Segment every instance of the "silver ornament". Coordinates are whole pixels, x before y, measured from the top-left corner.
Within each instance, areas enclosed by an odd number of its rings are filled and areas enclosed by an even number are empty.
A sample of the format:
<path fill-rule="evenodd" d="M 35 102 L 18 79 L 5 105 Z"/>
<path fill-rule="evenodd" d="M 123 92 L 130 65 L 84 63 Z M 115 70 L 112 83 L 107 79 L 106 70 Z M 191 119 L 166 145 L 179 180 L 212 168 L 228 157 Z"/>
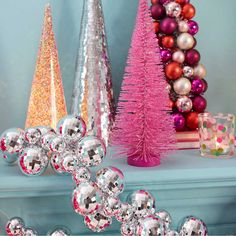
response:
<path fill-rule="evenodd" d="M 121 203 L 121 204 L 120 208 L 118 212 L 115 216 L 118 221 L 123 223 L 124 222 L 128 222 L 132 220 L 130 219 L 132 219 L 134 215 L 134 211 L 132 207 L 132 206 L 127 203 Z"/>
<path fill-rule="evenodd" d="M 160 218 L 163 222 L 166 230 L 168 230 L 172 222 L 172 219 L 170 215 L 167 211 L 163 210 L 160 210 L 156 212 L 155 215 Z"/>
<path fill-rule="evenodd" d="M 102 141 L 99 139 L 93 136 L 86 136 L 78 143 L 77 150 L 78 153 L 77 154 L 80 158 L 81 164 L 87 167 L 100 165 L 103 159 L 106 154 L 106 149 Z"/>
<path fill-rule="evenodd" d="M 174 83 L 173 87 L 175 92 L 179 95 L 185 95 L 189 94 L 189 93 L 191 90 L 191 84 L 190 80 L 184 77 L 180 77 L 182 78 L 177 79 Z"/>
<path fill-rule="evenodd" d="M 185 33 L 188 32 L 189 28 L 187 21 L 179 21 L 178 24 L 178 29 L 181 33 Z"/>
<path fill-rule="evenodd" d="M 179 112 L 184 113 L 190 112 L 192 108 L 193 104 L 192 105 L 192 101 L 189 97 L 185 96 L 182 96 L 178 98 L 176 102 L 176 106 L 179 111 Z"/>
<path fill-rule="evenodd" d="M 194 76 L 198 76 L 200 79 L 201 77 L 201 79 L 206 77 L 206 69 L 203 64 L 198 64 L 198 65 L 194 67 Z"/>
<path fill-rule="evenodd" d="M 25 148 L 22 152 L 19 158 L 18 163 L 21 170 L 23 174 L 30 176 L 34 176 L 41 175 L 46 169 L 49 161 L 47 156 L 45 152 L 41 151 L 43 150 L 37 147 L 33 147 L 31 148 Z"/>
<path fill-rule="evenodd" d="M 40 130 L 36 127 L 31 127 L 33 128 L 29 128 L 25 130 L 24 135 L 25 141 L 30 144 L 33 145 L 37 144 L 40 140 L 41 138 L 41 134 Z"/>
<path fill-rule="evenodd" d="M 64 172 L 68 173 L 72 173 L 77 166 L 77 161 L 78 157 L 72 152 L 64 152 L 66 153 L 62 154 L 61 163 L 61 167 Z"/>
<path fill-rule="evenodd" d="M 135 236 L 136 234 L 136 228 L 137 226 L 133 223 L 122 223 L 121 226 L 121 234 L 124 236 Z"/>
<path fill-rule="evenodd" d="M 76 184 L 77 185 L 78 185 L 83 182 L 88 182 L 91 178 L 91 171 L 86 167 L 79 167 L 75 168 L 72 172 L 72 178 Z"/>
<path fill-rule="evenodd" d="M 50 149 L 51 141 L 55 138 L 56 134 L 52 132 L 47 132 L 49 133 L 44 134 L 41 139 L 41 146 L 44 150 L 49 151 L 50 151 Z"/>
<path fill-rule="evenodd" d="M 140 221 L 137 228 L 137 236 L 161 236 L 165 235 L 165 230 L 162 222 L 159 218 L 154 216 L 155 215 L 150 215 L 141 220 Z"/>
<path fill-rule="evenodd" d="M 81 114 L 81 116 L 86 122 L 88 134 L 98 136 L 102 138 L 107 146 L 111 129 L 114 119 L 114 99 L 113 97 L 111 72 L 107 47 L 104 19 L 101 0 L 84 0 L 82 20 L 81 21 L 81 28 L 79 49 L 78 53 L 74 86 L 71 111 L 72 114 Z"/>
<path fill-rule="evenodd" d="M 120 200 L 116 197 L 109 196 L 111 197 L 106 198 L 104 202 L 104 206 L 103 209 L 104 213 L 108 216 L 114 216 L 118 214 L 119 212 L 119 211 L 121 204 Z"/>
<path fill-rule="evenodd" d="M 70 236 L 71 234 L 71 232 L 67 227 L 63 226 L 57 226 L 49 232 L 48 231 L 47 236 Z"/>
<path fill-rule="evenodd" d="M 188 66 L 184 66 L 183 68 L 183 72 L 184 76 L 189 77 L 187 78 L 191 78 L 194 74 L 194 69 L 192 67 Z"/>
<path fill-rule="evenodd" d="M 117 196 L 123 191 L 124 187 L 124 176 L 122 172 L 118 169 L 114 167 L 107 167 L 100 170 L 96 173 L 96 180 L 99 187 L 106 193 L 111 196 Z"/>
<path fill-rule="evenodd" d="M 172 54 L 172 57 L 173 61 L 177 62 L 181 64 L 185 61 L 185 55 L 183 51 L 179 50 L 175 52 Z"/>
<path fill-rule="evenodd" d="M 17 160 L 18 158 L 18 154 L 16 153 L 12 154 L 5 152 L 0 151 L 0 155 L 6 163 L 10 165 L 14 164 Z"/>
<path fill-rule="evenodd" d="M 58 174 L 64 174 L 65 172 L 63 168 L 62 167 L 62 158 L 61 154 L 55 153 L 54 152 L 51 156 L 50 160 L 50 164 L 53 170 Z"/>
<path fill-rule="evenodd" d="M 103 231 L 112 224 L 112 218 L 100 212 L 98 212 L 92 215 L 89 215 L 85 216 L 84 221 L 85 225 L 91 230 L 95 232 L 101 232 Z"/>
<path fill-rule="evenodd" d="M 179 236 L 179 233 L 177 231 L 173 230 L 168 230 L 166 234 L 166 236 Z"/>
<path fill-rule="evenodd" d="M 134 213 L 137 218 L 141 218 L 154 213 L 155 209 L 155 198 L 148 192 L 144 190 L 138 190 L 134 192 L 128 197 L 128 201 L 132 206 L 134 210 Z"/>
<path fill-rule="evenodd" d="M 192 216 L 189 216 L 184 219 L 182 224 L 180 228 L 180 236 L 206 236 L 208 235 L 207 230 L 207 228 L 203 221 L 199 219 Z"/>
<path fill-rule="evenodd" d="M 177 44 L 179 48 L 183 50 L 187 50 L 193 48 L 193 47 L 195 43 L 194 39 L 192 35 L 188 33 L 181 33 L 177 38 Z"/>
<path fill-rule="evenodd" d="M 73 192 L 72 200 L 74 209 L 76 213 L 83 215 L 93 214 L 98 211 L 101 207 L 102 203 L 102 195 L 95 183 L 91 182 L 82 182 L 77 186 Z"/>
<path fill-rule="evenodd" d="M 60 120 L 58 123 L 57 128 L 57 132 L 61 134 L 65 139 L 67 142 L 71 143 L 76 143 L 85 135 L 86 131 L 86 127 L 85 123 L 81 117 L 74 115 L 68 115 Z"/>
<path fill-rule="evenodd" d="M 61 153 L 65 150 L 66 146 L 66 145 L 62 137 L 58 136 L 55 136 L 55 137 L 51 139 L 50 144 L 50 148 L 52 152 Z"/>
<path fill-rule="evenodd" d="M 29 227 L 28 227 L 24 229 L 24 236 L 38 236 L 37 230 L 36 232 L 34 229 L 33 229 Z"/>
<path fill-rule="evenodd" d="M 24 222 L 21 218 L 17 217 L 13 217 L 15 218 L 11 218 L 7 223 L 5 228 L 7 235 L 12 236 L 24 236 Z"/>
<path fill-rule="evenodd" d="M 3 132 L 0 138 L 0 150 L 4 153 L 6 152 L 12 154 L 21 152 L 23 148 L 24 143 L 23 136 L 23 130 L 22 130 L 18 128 L 12 128 Z"/>
<path fill-rule="evenodd" d="M 168 16 L 173 17 L 179 17 L 181 13 L 182 9 L 180 5 L 181 4 L 179 4 L 175 2 L 171 2 L 165 5 L 166 13 Z"/>

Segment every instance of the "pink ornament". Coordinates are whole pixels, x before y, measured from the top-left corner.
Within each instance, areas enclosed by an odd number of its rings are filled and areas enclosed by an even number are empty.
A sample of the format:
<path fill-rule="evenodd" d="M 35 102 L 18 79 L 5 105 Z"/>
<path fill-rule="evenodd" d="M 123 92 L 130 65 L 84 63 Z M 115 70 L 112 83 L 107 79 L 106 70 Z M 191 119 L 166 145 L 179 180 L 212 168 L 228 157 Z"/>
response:
<path fill-rule="evenodd" d="M 203 111 L 206 109 L 207 103 L 206 99 L 203 97 L 199 95 L 200 96 L 198 96 L 194 98 L 193 99 L 193 107 L 194 111 L 198 112 L 199 113 L 205 112 Z"/>
<path fill-rule="evenodd" d="M 162 19 L 165 15 L 165 9 L 162 5 L 158 4 L 154 5 L 152 5 L 150 9 L 151 15 L 153 18 L 153 19 L 158 20 Z"/>
<path fill-rule="evenodd" d="M 128 156 L 128 164 L 136 166 L 145 167 L 156 166 L 160 164 L 160 159 L 175 148 L 173 144 L 175 143 L 175 134 L 173 124 L 170 115 L 165 111 L 169 110 L 169 96 L 166 87 L 167 84 L 164 76 L 162 64 L 160 56 L 160 50 L 155 40 L 155 34 L 153 30 L 153 23 L 149 13 L 147 0 L 140 0 L 136 24 L 128 57 L 126 71 L 122 85 L 120 97 L 118 105 L 118 112 L 116 118 L 116 125 L 113 130 L 112 137 L 112 143 L 117 149 L 119 156 Z"/>
<path fill-rule="evenodd" d="M 199 94 L 203 93 L 204 89 L 204 82 L 200 79 L 194 79 L 192 82 L 192 89 L 191 91 L 195 94 Z"/>
<path fill-rule="evenodd" d="M 198 23 L 195 21 L 191 20 L 189 21 L 188 22 L 188 28 L 189 26 L 188 33 L 190 33 L 192 35 L 198 34 L 197 33 L 199 29 Z"/>
<path fill-rule="evenodd" d="M 178 26 L 176 20 L 172 18 L 168 17 L 167 17 L 163 19 L 160 24 L 160 29 L 163 33 L 168 34 L 168 35 L 173 34 L 177 27 Z"/>
<path fill-rule="evenodd" d="M 162 49 L 160 53 L 161 54 L 161 58 L 163 62 L 167 62 L 172 58 L 172 54 L 170 50 Z"/>
<path fill-rule="evenodd" d="M 185 58 L 185 62 L 191 66 L 196 65 L 200 60 L 200 54 L 196 49 L 192 49 L 188 51 L 187 50 Z"/>
<path fill-rule="evenodd" d="M 204 84 L 203 89 L 204 87 L 203 92 L 204 94 L 206 92 L 208 88 L 208 84 L 206 80 L 204 79 L 202 79 L 202 81 Z"/>
<path fill-rule="evenodd" d="M 159 0 L 159 3 L 164 5 L 172 1 L 170 0 Z"/>
<path fill-rule="evenodd" d="M 174 124 L 176 131 L 182 131 L 185 127 L 185 119 L 183 115 L 179 113 L 175 113 L 177 114 L 173 114 L 172 116 Z"/>

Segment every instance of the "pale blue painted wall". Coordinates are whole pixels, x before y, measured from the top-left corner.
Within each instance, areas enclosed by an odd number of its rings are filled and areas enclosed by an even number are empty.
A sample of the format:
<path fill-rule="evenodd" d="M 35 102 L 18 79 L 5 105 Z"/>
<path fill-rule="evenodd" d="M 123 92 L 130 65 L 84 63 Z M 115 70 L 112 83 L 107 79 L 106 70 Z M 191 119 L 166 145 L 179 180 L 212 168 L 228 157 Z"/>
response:
<path fill-rule="evenodd" d="M 16 126 L 23 127 L 35 64 L 36 57 L 41 33 L 44 6 L 47 2 L 51 3 L 53 12 L 54 28 L 58 47 L 67 103 L 69 108 L 71 94 L 73 83 L 76 52 L 77 48 L 81 14 L 82 0 L 52 0 L 48 1 L 44 0 L 9 0 L 5 1 L 1 0 L 0 15 L 0 109 L 0 132 L 9 127 Z M 198 48 L 202 55 L 202 61 L 206 66 L 208 70 L 208 74 L 207 79 L 209 83 L 209 89 L 206 96 L 209 102 L 209 110 L 214 111 L 232 112 L 236 113 L 236 91 L 235 74 L 236 62 L 235 58 L 236 52 L 236 30 L 235 26 L 236 20 L 236 0 L 230 0 L 224 1 L 220 0 L 192 0 L 197 9 L 197 15 L 196 19 L 199 23 L 200 27 L 200 31 L 198 35 Z M 109 51 L 111 58 L 115 96 L 118 97 L 122 77 L 137 9 L 138 0 L 103 0 L 104 11 L 109 47 Z"/>

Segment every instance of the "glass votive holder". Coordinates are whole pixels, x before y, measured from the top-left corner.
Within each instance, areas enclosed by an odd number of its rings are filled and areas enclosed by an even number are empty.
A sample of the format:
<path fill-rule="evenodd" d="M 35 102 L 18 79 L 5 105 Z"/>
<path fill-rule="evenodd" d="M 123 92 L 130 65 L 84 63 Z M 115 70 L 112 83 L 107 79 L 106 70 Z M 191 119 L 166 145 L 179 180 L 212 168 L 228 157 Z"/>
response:
<path fill-rule="evenodd" d="M 208 157 L 217 158 L 215 157 L 223 158 L 230 157 L 234 155 L 234 142 L 235 120 L 235 116 L 231 114 L 224 114 L 220 113 L 216 115 L 212 115 L 211 113 L 202 113 L 198 115 L 199 121 L 199 126 L 200 150 L 201 156 Z"/>

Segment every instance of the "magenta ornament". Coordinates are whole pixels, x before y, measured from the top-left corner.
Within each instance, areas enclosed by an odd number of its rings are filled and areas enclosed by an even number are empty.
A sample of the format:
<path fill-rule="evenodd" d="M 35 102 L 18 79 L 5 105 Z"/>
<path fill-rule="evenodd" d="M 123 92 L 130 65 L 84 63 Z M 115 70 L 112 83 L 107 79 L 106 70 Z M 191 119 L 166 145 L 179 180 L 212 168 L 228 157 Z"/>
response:
<path fill-rule="evenodd" d="M 189 29 L 188 32 L 189 33 L 192 35 L 194 35 L 198 33 L 199 29 L 198 23 L 196 21 L 190 20 L 188 22 Z"/>
<path fill-rule="evenodd" d="M 203 85 L 204 83 L 203 89 L 203 93 L 205 93 L 206 92 L 208 88 L 208 84 L 206 80 L 204 79 L 202 79 Z"/>
<path fill-rule="evenodd" d="M 207 104 L 207 102 L 205 98 L 199 95 L 200 96 L 197 96 L 192 99 L 193 101 L 193 107 L 194 111 L 199 112 L 197 113 L 201 113 L 205 111 Z"/>
<path fill-rule="evenodd" d="M 191 91 L 195 94 L 200 94 L 204 92 L 204 81 L 203 83 L 202 79 L 193 79 L 192 84 L 192 89 Z"/>
<path fill-rule="evenodd" d="M 159 0 L 159 3 L 163 5 L 167 4 L 168 3 L 172 1 L 170 0 Z"/>
<path fill-rule="evenodd" d="M 185 58 L 185 62 L 191 66 L 193 66 L 197 64 L 200 60 L 201 57 L 199 52 L 195 49 L 190 49 L 192 50 L 188 50 L 186 53 Z"/>
<path fill-rule="evenodd" d="M 160 30 L 164 33 L 169 35 L 173 34 L 176 29 L 178 25 L 175 19 L 168 17 L 167 17 L 163 19 L 160 24 Z"/>
<path fill-rule="evenodd" d="M 173 114 L 172 116 L 174 124 L 176 131 L 182 131 L 184 129 L 186 121 L 185 123 L 185 119 L 183 115 L 179 113 L 175 113 L 177 114 Z"/>
<path fill-rule="evenodd" d="M 161 58 L 163 62 L 167 62 L 172 58 L 172 54 L 170 50 L 164 49 L 163 48 L 160 52 Z"/>
<path fill-rule="evenodd" d="M 160 4 L 155 4 L 157 5 L 152 5 L 150 9 L 151 15 L 153 18 L 153 19 L 158 20 L 162 19 L 165 15 L 165 8 Z"/>

